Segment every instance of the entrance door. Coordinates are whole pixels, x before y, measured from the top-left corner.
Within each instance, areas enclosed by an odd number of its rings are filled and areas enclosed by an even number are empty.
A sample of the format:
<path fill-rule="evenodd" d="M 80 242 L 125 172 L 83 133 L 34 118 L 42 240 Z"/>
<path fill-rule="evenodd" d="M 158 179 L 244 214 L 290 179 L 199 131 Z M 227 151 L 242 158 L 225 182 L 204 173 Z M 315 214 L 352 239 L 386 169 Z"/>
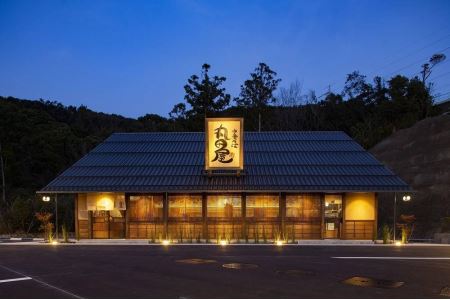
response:
<path fill-rule="evenodd" d="M 92 212 L 92 234 L 94 239 L 116 239 L 125 238 L 125 224 L 124 211 L 116 210 L 107 211 L 105 210 L 98 210 Z"/>
<path fill-rule="evenodd" d="M 342 195 L 325 195 L 325 211 L 324 220 L 325 224 L 324 233 L 324 238 L 329 239 L 338 239 L 341 237 L 342 217 Z"/>

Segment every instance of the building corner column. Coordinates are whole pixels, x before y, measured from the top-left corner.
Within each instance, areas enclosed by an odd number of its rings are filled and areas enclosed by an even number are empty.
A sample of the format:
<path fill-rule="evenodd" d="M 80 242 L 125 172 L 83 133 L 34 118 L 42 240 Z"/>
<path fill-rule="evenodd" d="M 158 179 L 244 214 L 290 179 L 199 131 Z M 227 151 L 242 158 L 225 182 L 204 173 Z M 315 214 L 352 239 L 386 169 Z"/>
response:
<path fill-rule="evenodd" d="M 80 239 L 79 236 L 79 228 L 78 211 L 78 194 L 75 194 L 74 198 L 75 206 L 74 210 L 75 216 L 74 221 L 75 219 L 75 239 L 78 241 Z"/>
<path fill-rule="evenodd" d="M 378 193 L 375 192 L 374 195 L 374 210 L 375 208 L 374 214 L 375 218 L 374 219 L 374 237 L 373 235 L 374 240 L 378 239 Z"/>

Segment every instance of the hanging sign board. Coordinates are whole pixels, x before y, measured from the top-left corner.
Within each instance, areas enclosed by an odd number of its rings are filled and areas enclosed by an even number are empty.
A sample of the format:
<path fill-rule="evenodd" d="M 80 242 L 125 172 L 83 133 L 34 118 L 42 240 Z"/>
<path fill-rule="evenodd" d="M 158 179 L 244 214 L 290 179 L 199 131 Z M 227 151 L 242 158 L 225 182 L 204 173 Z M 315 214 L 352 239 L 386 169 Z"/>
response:
<path fill-rule="evenodd" d="M 243 118 L 206 118 L 205 123 L 205 170 L 243 170 Z"/>

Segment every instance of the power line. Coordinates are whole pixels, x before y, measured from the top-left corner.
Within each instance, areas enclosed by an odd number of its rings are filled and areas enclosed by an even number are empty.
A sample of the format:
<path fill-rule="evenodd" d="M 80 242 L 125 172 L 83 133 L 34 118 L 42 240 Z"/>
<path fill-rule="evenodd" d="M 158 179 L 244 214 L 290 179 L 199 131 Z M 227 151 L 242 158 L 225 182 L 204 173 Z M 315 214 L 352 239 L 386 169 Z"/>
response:
<path fill-rule="evenodd" d="M 444 77 L 450 74 L 450 71 L 443 73 L 438 75 L 438 76 L 431 78 L 430 81 L 432 81 L 438 78 Z"/>
<path fill-rule="evenodd" d="M 418 63 L 423 62 L 428 58 L 429 60 L 430 56 L 429 55 L 426 57 L 422 58 L 419 60 L 414 61 L 414 62 L 403 67 L 392 72 L 386 75 L 388 76 L 392 75 L 401 71 L 417 64 Z M 450 46 L 435 52 L 436 53 L 441 53 L 446 51 L 450 49 Z"/>
<path fill-rule="evenodd" d="M 397 59 L 391 61 L 391 62 L 376 69 L 372 72 L 368 74 L 371 75 L 375 75 L 373 74 L 395 63 L 405 59 L 406 58 L 427 48 L 438 43 L 443 40 L 444 40 L 449 37 L 450 37 L 450 34 L 447 34 L 447 35 L 424 46 Z"/>
<path fill-rule="evenodd" d="M 432 42 L 427 44 L 416 50 L 405 55 L 400 58 L 394 60 L 390 63 L 378 68 L 374 71 L 370 72 L 366 77 L 370 77 L 374 75 L 378 71 L 383 69 L 387 66 L 389 66 L 396 62 L 400 61 L 431 46 L 436 44 L 444 40 L 449 37 L 450 37 L 450 34 L 447 34 L 442 37 Z M 387 77 L 393 74 L 408 68 L 418 63 L 423 62 L 427 59 L 431 58 L 428 56 L 424 58 L 416 61 L 402 68 L 390 73 L 385 76 L 380 76 L 383 77 Z M 329 94 L 331 86 L 333 86 L 337 84 L 337 82 L 330 83 L 325 90 L 326 91 L 316 98 L 319 99 Z M 446 28 L 432 32 L 431 34 L 427 34 L 427 36 L 430 36 L 438 32 L 442 32 Z M 450 47 L 448 47 L 444 49 L 436 52 L 435 53 L 439 52 L 443 52 L 449 49 L 450 49 Z M 413 76 L 419 74 L 420 72 L 419 70 L 419 72 L 413 75 Z M 414 43 L 409 43 L 412 44 Z"/>

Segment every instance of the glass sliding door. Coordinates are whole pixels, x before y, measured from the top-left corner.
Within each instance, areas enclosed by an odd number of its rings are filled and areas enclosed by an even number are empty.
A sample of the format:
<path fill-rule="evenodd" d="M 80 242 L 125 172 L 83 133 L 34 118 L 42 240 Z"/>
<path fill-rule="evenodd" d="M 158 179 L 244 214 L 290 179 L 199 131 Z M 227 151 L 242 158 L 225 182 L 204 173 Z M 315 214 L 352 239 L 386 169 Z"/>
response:
<path fill-rule="evenodd" d="M 291 242 L 294 242 L 299 239 L 321 239 L 321 224 L 322 220 L 321 207 L 321 198 L 319 194 L 295 194 L 286 196 L 286 212 L 285 239 Z"/>
<path fill-rule="evenodd" d="M 342 195 L 325 195 L 324 214 L 324 238 L 331 239 L 337 239 L 341 238 L 342 224 Z"/>

